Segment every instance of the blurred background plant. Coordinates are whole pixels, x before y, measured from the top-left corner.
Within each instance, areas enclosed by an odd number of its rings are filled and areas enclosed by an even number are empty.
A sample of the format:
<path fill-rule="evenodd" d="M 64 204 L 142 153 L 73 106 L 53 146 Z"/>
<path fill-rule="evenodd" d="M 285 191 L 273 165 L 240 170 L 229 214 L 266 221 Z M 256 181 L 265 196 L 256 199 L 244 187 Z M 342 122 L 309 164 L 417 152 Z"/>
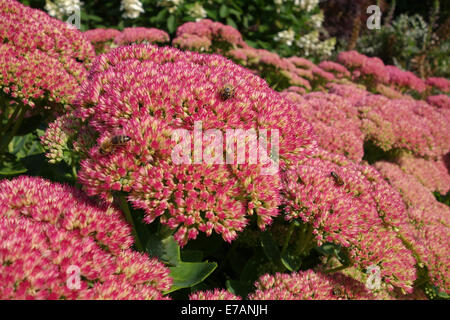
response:
<path fill-rule="evenodd" d="M 450 19 L 448 18 L 450 9 L 450 2 L 446 1 L 430 0 L 415 2 L 400 0 L 393 0 L 389 1 L 381 0 L 375 2 L 382 10 L 382 24 L 381 29 L 370 30 L 365 27 L 368 16 L 365 9 L 375 1 L 367 0 L 358 1 L 340 0 L 325 1 L 321 6 L 325 15 L 324 26 L 330 35 L 337 37 L 336 53 L 343 50 L 351 50 L 355 49 L 364 54 L 381 58 L 385 64 L 393 64 L 403 69 L 415 72 L 423 78 L 427 77 L 433 74 L 437 76 L 448 77 L 449 73 L 449 58 L 447 53 L 449 49 Z"/>
<path fill-rule="evenodd" d="M 387 64 L 393 64 L 401 68 L 415 72 L 423 78 L 432 74 L 438 76 L 448 77 L 450 73 L 449 66 L 449 58 L 448 54 L 449 50 L 450 42 L 449 36 L 450 32 L 450 17 L 439 24 L 440 8 L 440 1 L 436 0 L 430 10 L 428 17 L 424 18 L 422 15 L 414 14 L 413 15 L 404 13 L 398 16 L 392 21 L 386 19 L 384 25 L 378 30 L 368 30 L 359 38 L 356 47 L 358 51 L 371 56 L 376 56 L 380 58 Z"/>
<path fill-rule="evenodd" d="M 101 1 L 97 0 L 80 2 L 80 0 L 23 0 L 22 3 L 36 8 L 45 9 L 50 15 L 62 20 L 66 20 L 74 13 L 76 9 L 80 9 L 81 17 L 81 31 L 97 28 L 116 28 L 121 29 L 134 26 L 153 27 L 168 31 L 170 35 L 174 35 L 176 29 L 185 22 L 196 21 L 206 18 L 229 25 L 241 31 L 245 36 L 246 41 L 253 47 L 277 51 L 282 56 L 300 55 L 317 59 L 329 57 L 334 50 L 335 39 L 329 37 L 326 29 L 321 26 L 324 20 L 324 14 L 319 7 L 320 0 L 256 0 L 250 1 L 240 0 L 236 1 L 226 0 L 206 1 L 184 0 L 125 0 Z"/>

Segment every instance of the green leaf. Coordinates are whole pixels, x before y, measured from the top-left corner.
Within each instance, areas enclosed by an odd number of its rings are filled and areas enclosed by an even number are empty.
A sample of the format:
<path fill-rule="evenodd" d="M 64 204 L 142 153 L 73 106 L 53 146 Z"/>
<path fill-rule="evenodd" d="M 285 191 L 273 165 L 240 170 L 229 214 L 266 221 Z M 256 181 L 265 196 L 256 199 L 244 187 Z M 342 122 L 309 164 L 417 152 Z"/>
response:
<path fill-rule="evenodd" d="M 212 18 L 214 20 L 219 20 L 217 19 L 217 15 L 216 11 L 208 9 L 206 9 L 206 10 L 208 17 Z"/>
<path fill-rule="evenodd" d="M 27 168 L 13 155 L 8 153 L 9 154 L 6 154 L 0 155 L 0 176 L 13 176 L 21 174 L 27 172 Z"/>
<path fill-rule="evenodd" d="M 241 21 L 241 12 L 238 11 L 234 9 L 229 9 L 229 13 L 235 16 L 238 21 Z"/>
<path fill-rule="evenodd" d="M 19 159 L 28 156 L 37 154 L 45 152 L 37 137 L 34 134 L 30 133 L 23 136 L 15 136 L 11 141 L 8 147 L 9 152 L 15 155 Z"/>
<path fill-rule="evenodd" d="M 171 288 L 166 294 L 183 288 L 187 288 L 192 287 L 204 281 L 217 267 L 217 263 L 213 262 L 180 262 L 177 266 L 168 268 L 170 269 L 170 275 L 173 279 L 173 284 Z"/>
<path fill-rule="evenodd" d="M 261 245 L 266 256 L 269 260 L 275 264 L 279 262 L 281 258 L 280 251 L 272 236 L 270 232 L 263 232 L 261 235 Z"/>
<path fill-rule="evenodd" d="M 169 33 L 173 33 L 175 30 L 176 26 L 175 23 L 176 25 L 175 17 L 174 15 L 170 15 L 167 21 L 167 26 Z"/>
<path fill-rule="evenodd" d="M 228 9 L 226 5 L 224 4 L 223 3 L 220 7 L 219 12 L 220 17 L 223 18 L 227 17 L 228 13 Z"/>
<path fill-rule="evenodd" d="M 153 23 L 157 22 L 161 22 L 165 20 L 167 16 L 168 12 L 169 13 L 167 8 L 166 8 L 162 10 L 158 12 L 158 13 L 155 17 L 151 18 L 151 22 Z"/>
<path fill-rule="evenodd" d="M 332 243 L 325 243 L 321 246 L 316 248 L 321 253 L 325 255 L 338 255 L 340 251 L 340 246 Z"/>
<path fill-rule="evenodd" d="M 300 269 L 302 261 L 301 257 L 297 256 L 299 255 L 292 254 L 288 251 L 287 251 L 281 255 L 281 261 L 284 266 L 290 271 L 297 271 Z"/>
<path fill-rule="evenodd" d="M 154 256 L 158 258 L 165 263 L 172 266 L 177 266 L 181 262 L 180 253 L 180 248 L 178 244 L 174 239 L 172 235 L 163 238 L 158 234 L 150 234 L 149 239 L 146 246 L 146 250 L 150 256 Z"/>
<path fill-rule="evenodd" d="M 250 292 L 251 293 L 255 289 L 253 285 L 249 283 L 236 280 L 227 280 L 225 283 L 227 290 L 234 294 L 243 298 L 246 298 Z"/>
<path fill-rule="evenodd" d="M 343 265 L 347 265 L 350 261 L 347 251 L 340 246 L 332 243 L 325 243 L 320 247 L 316 247 L 317 251 L 318 251 L 322 254 L 329 256 L 335 256 Z"/>
<path fill-rule="evenodd" d="M 227 25 L 229 25 L 235 28 L 235 29 L 239 29 L 238 28 L 236 24 L 233 19 L 232 19 L 229 17 L 227 17 L 226 21 Z"/>

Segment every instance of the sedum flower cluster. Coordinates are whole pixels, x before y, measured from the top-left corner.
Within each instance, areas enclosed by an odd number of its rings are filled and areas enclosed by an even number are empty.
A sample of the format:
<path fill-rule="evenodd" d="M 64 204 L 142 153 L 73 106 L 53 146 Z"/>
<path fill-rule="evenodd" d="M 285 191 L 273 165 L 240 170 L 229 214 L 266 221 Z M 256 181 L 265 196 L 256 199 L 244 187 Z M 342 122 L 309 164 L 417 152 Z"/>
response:
<path fill-rule="evenodd" d="M 156 259 L 134 251 L 130 248 L 133 242 L 130 228 L 122 218 L 120 212 L 113 208 L 95 204 L 79 191 L 71 187 L 50 182 L 40 178 L 21 176 L 10 181 L 6 180 L 0 181 L 0 299 L 165 299 L 162 293 L 170 288 L 172 280 L 169 276 L 169 269 Z M 74 273 L 70 270 L 80 271 Z"/>
<path fill-rule="evenodd" d="M 401 197 L 382 177 L 379 173 L 370 166 L 356 164 L 342 156 L 334 155 L 324 151 L 320 151 L 314 157 L 303 160 L 291 169 L 286 171 L 283 178 L 283 203 L 285 204 L 286 220 L 297 220 L 312 225 L 310 240 L 312 236 L 319 246 L 325 243 L 333 243 L 339 245 L 347 251 L 353 265 L 360 270 L 364 270 L 373 265 L 379 266 L 381 270 L 381 279 L 388 289 L 395 287 L 401 288 L 407 292 L 412 292 L 412 285 L 416 278 L 415 260 L 413 255 L 397 236 L 395 228 L 407 220 L 406 209 Z"/>
<path fill-rule="evenodd" d="M 263 229 L 279 214 L 280 196 L 280 171 L 316 150 L 316 143 L 309 126 L 303 119 L 295 106 L 272 90 L 263 80 L 221 56 L 200 54 L 147 45 L 136 45 L 116 49 L 97 58 L 78 98 L 77 108 L 72 116 L 60 118 L 47 132 L 43 140 L 52 157 L 68 147 L 60 145 L 66 141 L 79 150 L 82 158 L 79 180 L 89 195 L 98 195 L 107 200 L 112 198 L 114 191 L 125 191 L 132 205 L 146 213 L 145 222 L 152 223 L 156 218 L 176 231 L 175 238 L 182 245 L 202 232 L 209 235 L 213 232 L 220 234 L 227 241 L 233 241 L 254 216 L 259 227 Z M 199 164 L 192 155 L 188 138 L 195 142 L 195 136 L 199 123 L 207 134 L 209 129 L 217 129 L 233 139 L 245 139 L 246 130 L 267 131 L 267 141 L 273 141 L 273 130 L 279 131 L 279 169 L 271 174 L 261 174 L 268 164 L 250 162 L 250 156 L 257 154 L 258 149 L 244 150 L 246 163 L 237 163 L 239 155 L 227 163 L 230 149 L 210 136 L 203 135 L 201 150 L 204 160 Z M 126 135 L 131 141 L 105 154 L 101 147 L 116 135 Z M 182 163 L 174 163 L 172 151 L 178 142 L 189 146 L 189 152 Z M 232 85 L 233 95 L 225 100 L 222 93 L 225 85 Z M 180 128 L 190 136 L 182 140 L 173 138 Z M 245 130 L 235 136 L 225 133 L 227 129 Z M 205 162 L 213 153 L 217 153 L 214 162 Z M 70 128 L 62 142 L 60 137 L 65 128 Z M 77 122 L 79 126 L 78 131 L 68 124 Z M 91 137 L 83 133 L 92 132 Z"/>
<path fill-rule="evenodd" d="M 189 300 L 242 300 L 242 298 L 233 294 L 226 290 L 222 289 L 213 289 L 215 290 L 198 291 L 194 293 L 193 293 L 189 296 Z"/>
<path fill-rule="evenodd" d="M 249 295 L 249 300 L 344 300 L 348 299 L 369 300 L 375 299 L 375 296 L 360 283 L 351 278 L 338 273 L 331 275 L 327 275 L 319 271 L 308 270 L 304 271 L 294 272 L 290 274 L 277 273 L 274 275 L 266 274 L 261 276 L 255 283 L 256 291 Z"/>
<path fill-rule="evenodd" d="M 449 294 L 450 290 L 450 276 L 448 272 L 448 267 L 450 263 L 449 256 L 450 249 L 448 239 L 450 235 L 449 221 L 450 213 L 450 208 L 446 205 L 437 201 L 434 197 L 420 181 L 413 175 L 406 173 L 396 164 L 381 161 L 375 164 L 375 168 L 400 192 L 407 207 L 408 220 L 403 224 L 398 225 L 399 232 L 408 245 L 410 246 L 418 262 L 418 266 L 422 268 L 426 267 L 427 271 L 432 283 L 443 291 Z"/>
<path fill-rule="evenodd" d="M 92 43 L 96 50 L 97 54 L 105 53 L 119 46 L 124 46 L 132 44 L 164 44 L 170 41 L 169 35 L 165 31 L 154 28 L 136 27 L 129 27 L 131 28 L 126 28 L 122 31 L 115 29 L 105 29 L 101 28 L 89 30 L 84 32 L 84 36 Z"/>
<path fill-rule="evenodd" d="M 95 54 L 92 47 L 79 31 L 58 20 L 51 18 L 43 12 L 26 7 L 14 0 L 5 0 L 0 3 L 0 88 L 6 96 L 24 104 L 33 107 L 37 104 L 42 104 L 47 107 L 60 108 L 72 103 L 79 89 L 87 74 L 86 70 Z"/>

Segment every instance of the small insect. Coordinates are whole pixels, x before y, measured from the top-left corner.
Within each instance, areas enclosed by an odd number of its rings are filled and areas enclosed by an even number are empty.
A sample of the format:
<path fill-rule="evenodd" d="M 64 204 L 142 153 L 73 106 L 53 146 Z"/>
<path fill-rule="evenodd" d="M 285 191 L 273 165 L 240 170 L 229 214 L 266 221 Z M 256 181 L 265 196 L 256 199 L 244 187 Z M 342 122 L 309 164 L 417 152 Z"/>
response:
<path fill-rule="evenodd" d="M 332 171 L 330 174 L 334 179 L 336 184 L 340 186 L 344 185 L 344 181 L 343 180 L 336 172 Z"/>
<path fill-rule="evenodd" d="M 222 100 L 226 100 L 229 99 L 233 97 L 235 93 L 235 89 L 234 88 L 231 84 L 228 83 L 223 86 L 223 87 L 220 91 L 220 96 Z"/>
<path fill-rule="evenodd" d="M 343 293 L 341 288 L 340 287 L 336 285 L 337 286 L 334 286 L 332 291 L 333 295 L 338 296 L 338 297 L 342 296 L 342 292 Z"/>
<path fill-rule="evenodd" d="M 116 135 L 102 143 L 99 149 L 101 154 L 107 154 L 113 151 L 114 147 L 124 145 L 129 141 L 132 139 L 129 136 L 125 135 Z"/>

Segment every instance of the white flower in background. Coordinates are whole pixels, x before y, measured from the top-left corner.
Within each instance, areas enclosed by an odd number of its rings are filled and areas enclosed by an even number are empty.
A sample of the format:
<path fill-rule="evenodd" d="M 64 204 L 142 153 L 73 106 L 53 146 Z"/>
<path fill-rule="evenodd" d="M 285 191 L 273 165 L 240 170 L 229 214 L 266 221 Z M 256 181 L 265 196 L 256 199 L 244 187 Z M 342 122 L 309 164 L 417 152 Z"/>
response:
<path fill-rule="evenodd" d="M 198 21 L 206 17 L 207 15 L 207 13 L 203 7 L 199 2 L 197 2 L 188 10 L 188 14 L 192 17 L 196 19 L 196 21 Z"/>
<path fill-rule="evenodd" d="M 144 12 L 144 10 L 142 4 L 139 0 L 122 0 L 121 3 L 120 10 L 122 11 L 126 11 L 121 15 L 125 18 L 136 19 L 140 14 Z"/>
<path fill-rule="evenodd" d="M 168 8 L 169 13 L 174 13 L 183 2 L 183 0 L 160 0 L 157 2 L 157 6 L 165 7 L 169 7 Z"/>
<path fill-rule="evenodd" d="M 275 41 L 287 44 L 289 46 L 291 46 L 295 38 L 295 33 L 292 29 L 288 29 L 288 30 L 281 31 L 277 33 L 277 34 L 274 38 Z"/>
<path fill-rule="evenodd" d="M 80 10 L 80 6 L 83 4 L 78 0 L 53 0 L 55 1 L 46 0 L 46 3 L 45 8 L 50 16 L 56 17 L 57 18 L 61 20 L 65 17 L 69 16 Z"/>
<path fill-rule="evenodd" d="M 321 1 L 319 0 L 294 0 L 294 5 L 300 9 L 304 10 L 308 12 L 309 12 L 315 9 L 319 3 Z"/>
<path fill-rule="evenodd" d="M 320 13 L 313 15 L 312 15 L 310 19 L 311 19 L 310 22 L 313 27 L 317 29 L 322 27 L 322 24 L 324 20 L 324 15 L 322 11 Z"/>
<path fill-rule="evenodd" d="M 331 38 L 324 41 L 320 41 L 319 35 L 319 31 L 316 30 L 312 32 L 301 37 L 296 41 L 296 45 L 303 50 L 304 56 L 317 55 L 324 57 L 330 56 L 335 46 L 336 42 L 336 38 Z"/>
<path fill-rule="evenodd" d="M 326 40 L 321 42 L 317 45 L 317 53 L 322 56 L 325 57 L 327 57 L 331 56 L 336 44 L 336 38 L 330 38 Z"/>

